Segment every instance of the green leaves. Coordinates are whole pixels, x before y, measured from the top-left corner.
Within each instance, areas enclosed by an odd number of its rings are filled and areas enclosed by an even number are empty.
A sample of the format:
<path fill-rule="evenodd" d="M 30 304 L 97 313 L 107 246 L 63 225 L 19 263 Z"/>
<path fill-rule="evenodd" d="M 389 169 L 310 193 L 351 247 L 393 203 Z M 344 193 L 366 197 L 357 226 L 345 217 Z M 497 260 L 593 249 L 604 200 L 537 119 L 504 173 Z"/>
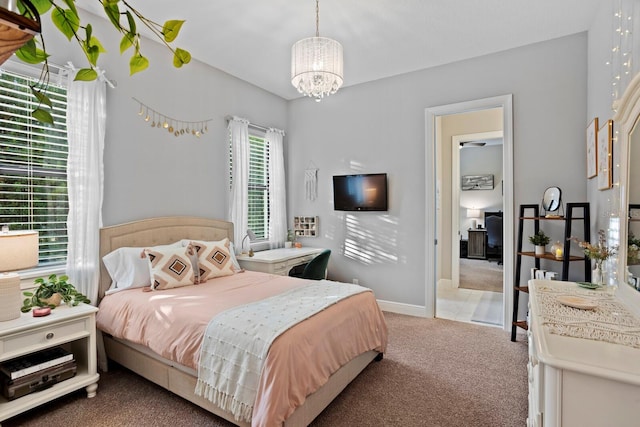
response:
<path fill-rule="evenodd" d="M 129 67 L 130 65 L 130 76 L 138 72 L 145 70 L 149 65 L 148 59 L 143 56 L 139 53 L 136 53 L 130 60 Z"/>
<path fill-rule="evenodd" d="M 43 278 L 34 279 L 34 283 L 38 286 L 35 292 L 26 291 L 22 293 L 27 298 L 23 300 L 23 304 L 20 310 L 24 313 L 28 312 L 34 307 L 40 307 L 47 306 L 55 310 L 56 306 L 48 303 L 47 299 L 51 298 L 53 294 L 58 294 L 67 305 L 76 306 L 81 303 L 85 303 L 90 304 L 90 300 L 84 295 L 76 290 L 74 286 L 68 282 L 68 276 L 64 275 L 58 277 L 54 274 L 51 274 L 46 282 Z"/>
<path fill-rule="evenodd" d="M 80 26 L 80 19 L 76 10 L 56 8 L 51 12 L 51 18 L 56 27 L 66 36 L 68 40 L 75 36 Z"/>
<path fill-rule="evenodd" d="M 185 21 L 183 20 L 170 20 L 166 21 L 163 27 L 162 32 L 164 36 L 164 40 L 168 43 L 173 42 L 177 37 L 182 26 Z"/>
<path fill-rule="evenodd" d="M 34 37 L 27 42 L 19 49 L 15 53 L 18 58 L 24 62 L 31 64 L 36 64 L 44 62 L 49 56 L 44 50 L 37 48 L 36 43 Z"/>
<path fill-rule="evenodd" d="M 174 54 L 173 65 L 177 68 L 183 67 L 181 66 L 188 63 L 189 63 L 191 59 L 191 57 L 190 53 L 186 51 L 179 48 L 176 48 L 176 50 Z"/>

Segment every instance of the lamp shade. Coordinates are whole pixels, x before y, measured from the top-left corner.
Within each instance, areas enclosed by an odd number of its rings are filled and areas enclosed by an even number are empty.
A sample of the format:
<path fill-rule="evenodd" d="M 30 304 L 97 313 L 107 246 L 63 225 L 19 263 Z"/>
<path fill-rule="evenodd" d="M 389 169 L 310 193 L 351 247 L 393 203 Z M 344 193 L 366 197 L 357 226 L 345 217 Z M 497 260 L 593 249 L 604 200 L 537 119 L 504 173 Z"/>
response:
<path fill-rule="evenodd" d="M 336 93 L 343 83 L 343 49 L 341 43 L 329 38 L 316 36 L 303 39 L 295 43 L 292 48 L 291 79 L 292 84 L 300 93 L 320 101 L 323 97 Z"/>
<path fill-rule="evenodd" d="M 481 217 L 480 210 L 478 209 L 467 209 L 467 213 L 466 214 L 467 218 L 479 218 Z"/>
<path fill-rule="evenodd" d="M 15 319 L 20 317 L 21 300 L 20 287 L 20 278 L 14 271 L 27 268 L 32 267 L 38 264 L 38 231 L 4 231 L 0 233 L 0 272 L 6 272 L 0 274 L 0 321 L 5 321 Z"/>
<path fill-rule="evenodd" d="M 38 264 L 38 231 L 10 231 L 0 233 L 0 272 L 14 271 L 29 268 Z"/>

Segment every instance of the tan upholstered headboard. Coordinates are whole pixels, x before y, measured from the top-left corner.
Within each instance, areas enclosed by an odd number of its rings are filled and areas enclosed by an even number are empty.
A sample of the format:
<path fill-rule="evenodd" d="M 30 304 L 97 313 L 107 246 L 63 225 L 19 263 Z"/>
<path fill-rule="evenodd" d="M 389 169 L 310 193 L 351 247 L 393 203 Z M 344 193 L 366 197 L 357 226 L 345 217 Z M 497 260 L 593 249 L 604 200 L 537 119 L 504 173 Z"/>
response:
<path fill-rule="evenodd" d="M 120 247 L 148 247 L 172 243 L 182 239 L 205 240 L 220 240 L 227 237 L 233 242 L 233 224 L 227 221 L 195 217 L 166 217 L 152 218 L 101 228 L 100 233 L 100 261 L 103 256 Z M 106 291 L 111 286 L 111 279 L 101 260 L 100 265 L 100 283 L 98 296 L 99 300 L 103 297 Z"/>

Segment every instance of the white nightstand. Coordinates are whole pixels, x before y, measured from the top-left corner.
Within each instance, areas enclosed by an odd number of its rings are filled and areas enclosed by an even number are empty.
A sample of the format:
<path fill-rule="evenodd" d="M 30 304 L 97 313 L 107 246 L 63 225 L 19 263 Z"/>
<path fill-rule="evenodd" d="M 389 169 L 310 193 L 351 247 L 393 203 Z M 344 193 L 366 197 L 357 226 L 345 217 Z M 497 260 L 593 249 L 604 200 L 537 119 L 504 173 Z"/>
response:
<path fill-rule="evenodd" d="M 241 267 L 247 270 L 263 272 L 280 275 L 287 275 L 292 267 L 308 263 L 324 249 L 320 248 L 303 247 L 301 248 L 284 248 L 268 250 L 256 252 L 252 258 L 247 255 L 238 255 L 237 259 Z"/>
<path fill-rule="evenodd" d="M 97 391 L 99 375 L 97 369 L 95 313 L 99 310 L 91 305 L 81 304 L 75 307 L 60 306 L 51 311 L 50 315 L 43 317 L 33 317 L 31 312 L 22 314 L 20 318 L 10 321 L 0 322 L 0 362 L 8 360 L 54 346 L 60 346 L 73 353 L 77 366 L 77 372 L 74 377 L 60 382 L 49 388 L 9 401 L 0 395 L 0 422 L 39 405 L 84 387 L 88 398 L 94 397 Z"/>

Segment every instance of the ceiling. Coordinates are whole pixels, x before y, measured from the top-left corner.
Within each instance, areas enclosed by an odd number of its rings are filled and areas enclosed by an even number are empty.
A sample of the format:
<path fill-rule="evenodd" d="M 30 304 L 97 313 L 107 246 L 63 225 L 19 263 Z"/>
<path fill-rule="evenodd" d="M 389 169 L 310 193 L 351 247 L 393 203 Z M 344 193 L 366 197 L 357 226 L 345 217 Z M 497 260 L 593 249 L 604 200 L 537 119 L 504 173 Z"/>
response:
<path fill-rule="evenodd" d="M 344 87 L 479 56 L 588 30 L 602 0 L 320 0 L 320 35 L 336 39 L 344 47 Z M 175 45 L 189 51 L 194 58 L 289 100 L 300 96 L 290 82 L 291 47 L 297 40 L 315 35 L 315 0 L 156 0 L 149 2 L 131 0 L 132 4 L 145 16 L 160 24 L 168 19 L 186 19 Z M 103 16 L 99 2 L 95 0 L 77 0 L 78 6 Z"/>

